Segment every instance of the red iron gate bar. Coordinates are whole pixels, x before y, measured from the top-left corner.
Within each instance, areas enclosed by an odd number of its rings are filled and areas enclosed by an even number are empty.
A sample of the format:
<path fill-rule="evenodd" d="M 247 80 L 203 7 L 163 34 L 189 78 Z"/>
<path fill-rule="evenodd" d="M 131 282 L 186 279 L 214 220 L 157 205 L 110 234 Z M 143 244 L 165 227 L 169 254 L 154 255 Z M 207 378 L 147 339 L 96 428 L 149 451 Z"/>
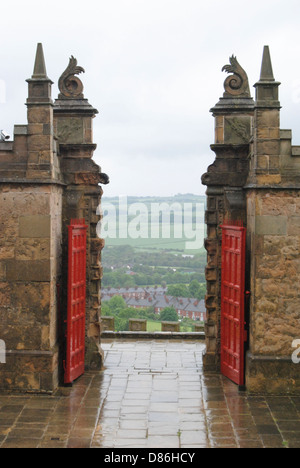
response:
<path fill-rule="evenodd" d="M 221 305 L 221 373 L 239 385 L 244 385 L 244 352 L 245 330 L 245 270 L 246 240 L 246 228 L 239 226 L 222 225 L 222 252 Z"/>
<path fill-rule="evenodd" d="M 84 373 L 85 347 L 85 319 L 86 297 L 86 239 L 87 227 L 84 218 L 80 220 L 71 220 L 70 226 L 68 226 L 68 293 L 67 314 L 66 355 L 64 383 L 71 383 Z"/>

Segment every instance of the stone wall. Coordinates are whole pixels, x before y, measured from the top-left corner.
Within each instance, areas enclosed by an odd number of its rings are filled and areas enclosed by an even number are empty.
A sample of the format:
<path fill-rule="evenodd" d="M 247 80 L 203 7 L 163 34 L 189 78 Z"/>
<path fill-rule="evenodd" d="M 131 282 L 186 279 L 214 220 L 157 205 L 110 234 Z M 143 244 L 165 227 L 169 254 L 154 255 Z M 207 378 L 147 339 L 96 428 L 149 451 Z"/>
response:
<path fill-rule="evenodd" d="M 248 198 L 249 213 L 256 213 L 249 218 L 249 228 L 253 234 L 252 248 L 255 252 L 255 274 L 252 278 L 251 287 L 252 294 L 257 298 L 251 326 L 251 348 L 254 353 L 265 355 L 274 353 L 279 356 L 289 356 L 291 352 L 291 344 L 295 336 L 295 330 L 299 329 L 300 317 L 299 298 L 299 290 L 296 286 L 300 280 L 299 258 L 300 254 L 300 191 L 292 191 L 281 193 L 275 191 L 263 190 L 258 194 L 250 191 Z M 254 204 L 255 208 L 251 209 L 249 204 Z"/>
<path fill-rule="evenodd" d="M 267 189 L 258 191 L 250 191 L 248 195 L 248 209 L 249 215 L 248 222 L 252 254 L 251 273 L 251 312 L 249 352 L 247 358 L 247 387 L 255 392 L 282 393 L 292 393 L 300 390 L 300 377 L 297 365 L 292 363 L 291 356 L 293 351 L 292 342 L 300 336 L 300 297 L 298 285 L 300 280 L 300 190 L 291 190 L 279 191 Z"/>
<path fill-rule="evenodd" d="M 59 259 L 61 223 L 59 216 L 52 216 L 53 210 L 51 205 L 55 202 L 57 214 L 61 208 L 61 189 L 54 186 L 31 186 L 1 185 L 0 192 L 2 245 L 0 253 L 1 277 L 0 287 L 1 293 L 0 309 L 1 337 L 6 343 L 7 355 L 6 365 L 1 366 L 1 387 L 34 390 L 42 388 L 54 389 L 57 384 L 58 378 L 57 362 L 58 358 L 57 339 L 56 283 L 60 268 Z M 50 232 L 55 230 L 55 242 Z"/>

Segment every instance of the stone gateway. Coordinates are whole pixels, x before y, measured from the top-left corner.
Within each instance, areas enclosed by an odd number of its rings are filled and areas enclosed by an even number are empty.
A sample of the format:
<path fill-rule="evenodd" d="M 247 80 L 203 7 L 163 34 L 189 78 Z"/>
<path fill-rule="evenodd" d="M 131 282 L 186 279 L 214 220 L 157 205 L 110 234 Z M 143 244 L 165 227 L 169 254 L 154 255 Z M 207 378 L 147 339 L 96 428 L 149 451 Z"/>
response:
<path fill-rule="evenodd" d="M 93 120 L 99 112 L 84 97 L 83 84 L 79 77 L 84 71 L 72 55 L 58 82 L 60 95 L 53 102 L 51 92 L 52 82 L 47 74 L 42 44 L 38 44 L 32 77 L 28 79 L 27 124 L 15 126 L 12 142 L 3 133 L 0 142 L 0 391 L 53 393 L 64 379 L 65 325 L 67 304 L 68 252 L 68 227 L 72 220 L 83 220 L 87 226 L 86 250 L 85 369 L 102 369 L 103 353 L 101 347 L 101 253 L 105 241 L 97 236 L 97 225 L 101 216 L 102 185 L 109 183 L 109 178 L 92 159 L 97 146 L 93 140 Z M 206 279 L 207 293 L 205 302 L 207 319 L 205 325 L 206 347 L 203 358 L 204 372 L 220 370 L 221 322 L 222 246 L 222 226 L 224 222 L 246 228 L 245 289 L 245 331 L 245 387 L 252 393 L 300 394 L 299 342 L 300 328 L 300 146 L 293 146 L 291 131 L 280 128 L 279 82 L 274 79 L 269 47 L 265 45 L 259 81 L 255 85 L 255 100 L 251 96 L 247 74 L 234 55 L 222 70 L 228 74 L 224 84 L 224 94 L 211 110 L 215 123 L 215 139 L 211 147 L 216 157 L 202 177 L 202 183 L 206 186 L 207 204 L 205 219 L 207 227 L 205 246 L 207 253 Z"/>

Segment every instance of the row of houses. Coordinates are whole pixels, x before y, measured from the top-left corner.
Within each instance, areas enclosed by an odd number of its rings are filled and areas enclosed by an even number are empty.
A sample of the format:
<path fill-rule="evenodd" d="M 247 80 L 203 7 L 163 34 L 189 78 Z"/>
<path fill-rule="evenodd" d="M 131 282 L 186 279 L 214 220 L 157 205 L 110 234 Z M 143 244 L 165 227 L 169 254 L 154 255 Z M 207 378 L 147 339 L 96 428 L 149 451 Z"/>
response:
<path fill-rule="evenodd" d="M 115 295 L 122 296 L 128 306 L 137 309 L 153 307 L 155 313 L 158 314 L 167 307 L 173 306 L 177 312 L 177 313 L 180 318 L 188 318 L 199 321 L 204 322 L 206 318 L 206 314 L 205 301 L 193 298 L 177 297 L 166 295 L 164 290 L 162 291 L 158 288 L 110 288 L 110 290 L 102 290 L 102 302 L 108 301 Z M 131 291 L 135 289 L 135 293 Z M 114 292 L 112 295 L 112 289 Z"/>

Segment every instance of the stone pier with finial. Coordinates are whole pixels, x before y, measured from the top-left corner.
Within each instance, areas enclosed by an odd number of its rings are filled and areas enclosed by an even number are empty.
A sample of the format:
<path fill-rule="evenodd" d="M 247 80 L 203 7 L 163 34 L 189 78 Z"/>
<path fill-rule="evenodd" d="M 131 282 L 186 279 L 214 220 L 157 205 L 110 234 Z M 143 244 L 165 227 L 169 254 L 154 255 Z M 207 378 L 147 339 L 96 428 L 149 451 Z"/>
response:
<path fill-rule="evenodd" d="M 225 219 L 244 226 L 247 230 L 246 263 L 246 279 L 245 290 L 250 291 L 250 301 L 246 303 L 246 320 L 245 327 L 248 332 L 245 357 L 245 377 L 246 389 L 251 393 L 300 394 L 300 375 L 295 352 L 300 334 L 300 301 L 299 297 L 300 267 L 300 147 L 292 145 L 291 131 L 280 129 L 279 81 L 275 81 L 269 47 L 265 45 L 259 81 L 254 85 L 256 91 L 255 100 L 250 97 L 247 75 L 234 57 L 230 57 L 230 64 L 224 66 L 222 70 L 231 74 L 224 82 L 224 95 L 211 110 L 215 120 L 215 142 L 211 147 L 216 155 L 215 161 L 202 177 L 202 183 L 207 186 L 207 209 L 206 213 L 207 235 L 205 242 L 207 253 L 206 279 L 207 283 L 206 307 L 207 311 L 206 334 L 206 350 L 204 356 L 204 367 L 206 371 L 220 369 L 220 345 L 221 263 L 221 225 Z"/>
<path fill-rule="evenodd" d="M 102 354 L 100 342 L 101 326 L 101 301 L 100 288 L 102 275 L 101 260 L 101 251 L 104 246 L 104 240 L 98 238 L 96 230 L 99 219 L 99 208 L 103 191 L 99 184 L 107 184 L 109 180 L 106 174 L 101 173 L 101 169 L 92 159 L 97 146 L 93 141 L 93 120 L 98 112 L 83 95 L 83 84 L 77 75 L 85 72 L 84 68 L 78 65 L 76 59 L 71 55 L 68 66 L 61 76 L 58 83 L 60 92 L 54 104 L 54 127 L 59 149 L 61 173 L 66 186 L 64 191 L 63 206 L 63 265 L 67 266 L 67 226 L 72 218 L 84 219 L 88 226 L 87 239 L 87 279 L 86 328 L 86 368 L 93 369 L 100 369 L 102 364 Z M 67 275 L 64 268 L 62 278 L 62 302 L 66 305 L 66 281 Z"/>
<path fill-rule="evenodd" d="M 222 235 L 220 227 L 225 219 L 246 223 L 246 197 L 244 189 L 249 170 L 249 163 L 248 159 L 254 106 L 254 102 L 250 95 L 248 79 L 247 75 L 235 56 L 230 56 L 229 63 L 221 69 L 229 74 L 224 83 L 224 93 L 217 103 L 211 110 L 215 123 L 215 140 L 211 147 L 216 156 L 215 160 L 202 177 L 202 184 L 207 186 L 207 207 L 206 214 L 207 236 L 205 240 L 205 247 L 207 251 L 206 281 L 207 285 L 206 305 L 207 319 L 205 326 L 206 344 L 206 350 L 204 356 L 204 369 L 209 370 L 218 370 L 220 366 L 220 332 L 221 296 L 221 241 Z"/>
<path fill-rule="evenodd" d="M 101 184 L 108 183 L 108 177 L 92 159 L 97 146 L 93 141 L 92 122 L 98 111 L 83 97 L 83 84 L 77 75 L 85 70 L 78 66 L 75 58 L 71 57 L 69 65 L 59 80 L 60 94 L 54 103 L 51 96 L 52 80 L 47 76 L 43 47 L 39 42 L 37 46 L 33 75 L 28 79 L 27 124 L 15 125 L 13 140 L 0 142 L 0 221 L 1 229 L 0 252 L 0 338 L 5 345 L 5 364 L 0 364 L 0 389 L 10 391 L 53 393 L 63 380 L 63 369 L 66 301 L 67 226 L 71 218 L 84 218 L 88 226 L 87 243 L 86 360 L 85 365 L 87 369 L 100 369 L 102 364 L 102 352 L 100 342 L 100 316 L 101 250 L 105 242 L 97 237 L 96 229 L 102 192 Z"/>

